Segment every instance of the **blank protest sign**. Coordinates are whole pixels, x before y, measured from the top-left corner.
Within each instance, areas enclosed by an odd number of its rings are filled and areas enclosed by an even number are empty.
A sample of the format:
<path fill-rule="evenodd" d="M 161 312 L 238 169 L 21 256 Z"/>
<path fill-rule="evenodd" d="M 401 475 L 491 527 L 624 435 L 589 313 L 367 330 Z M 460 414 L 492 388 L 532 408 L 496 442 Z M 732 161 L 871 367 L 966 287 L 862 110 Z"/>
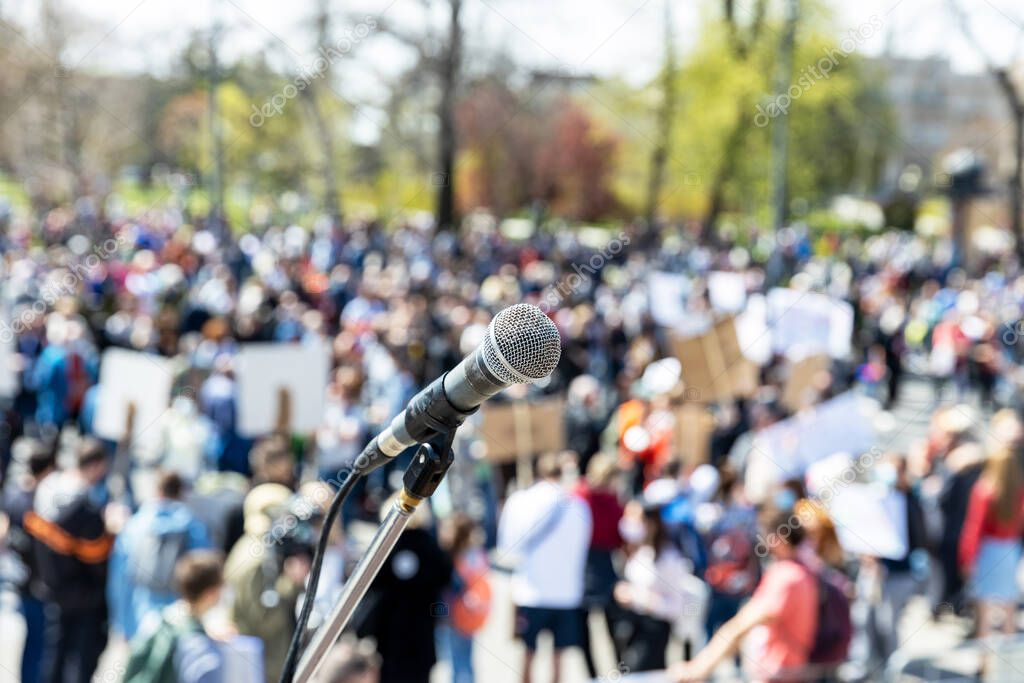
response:
<path fill-rule="evenodd" d="M 242 346 L 236 359 L 235 369 L 238 395 L 238 431 L 244 436 L 258 436 L 276 431 L 279 415 L 281 390 L 286 391 L 289 399 L 287 428 L 293 433 L 311 433 L 319 427 L 323 419 L 326 389 L 330 370 L 328 348 L 322 342 L 298 344 L 264 343 L 247 344 Z"/>
<path fill-rule="evenodd" d="M 829 504 L 829 513 L 835 523 L 838 539 L 844 550 L 854 554 L 874 556 L 897 560 L 905 557 L 908 551 L 906 498 L 898 492 L 885 490 L 873 484 L 859 483 L 844 484 L 840 481 L 835 486 L 834 496 Z"/>
<path fill-rule="evenodd" d="M 792 360 L 797 360 L 813 355 L 825 353 L 834 358 L 846 358 L 851 351 L 854 317 L 854 311 L 849 303 L 815 292 L 805 292 L 784 288 L 774 288 L 767 295 L 768 320 L 772 333 L 774 352 L 785 355 Z"/>
<path fill-rule="evenodd" d="M 170 401 L 173 378 L 173 365 L 171 359 L 122 348 L 110 348 L 105 351 L 101 359 L 99 384 L 94 429 L 100 437 L 120 442 L 125 439 L 129 405 L 134 406 L 131 441 L 135 445 L 151 446 L 160 439 L 159 422 Z"/>

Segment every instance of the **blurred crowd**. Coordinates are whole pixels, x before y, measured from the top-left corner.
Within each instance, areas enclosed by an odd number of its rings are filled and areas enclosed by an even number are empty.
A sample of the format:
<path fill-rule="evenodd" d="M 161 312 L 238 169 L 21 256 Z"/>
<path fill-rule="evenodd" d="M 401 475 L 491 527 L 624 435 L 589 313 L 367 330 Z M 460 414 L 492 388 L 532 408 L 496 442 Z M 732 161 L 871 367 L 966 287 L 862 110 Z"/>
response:
<path fill-rule="evenodd" d="M 927 600 L 936 619 L 968 619 L 973 633 L 1015 632 L 1024 508 L 1021 407 L 1024 274 L 1009 260 L 964 264 L 946 245 L 897 231 L 864 237 L 815 236 L 797 227 L 701 243 L 685 226 L 655 231 L 634 223 L 602 234 L 550 228 L 522 241 L 506 237 L 493 220 L 475 214 L 457 233 L 437 232 L 428 222 L 271 227 L 260 234 L 190 225 L 177 212 L 153 210 L 135 219 L 109 219 L 78 205 L 50 211 L 37 221 L 6 218 L 0 233 L 0 336 L 13 379 L 4 401 L 0 434 L 5 584 L 16 594 L 25 625 L 22 682 L 89 682 L 110 642 L 129 642 L 130 654 L 120 674 L 126 681 L 241 681 L 238 668 L 256 658 L 258 676 L 277 681 L 301 602 L 314 599 L 314 623 L 320 623 L 361 551 L 359 534 L 387 508 L 409 454 L 370 476 L 356 491 L 331 535 L 317 595 L 304 594 L 314 546 L 341 470 L 416 392 L 475 348 L 494 313 L 510 304 L 535 303 L 562 332 L 563 358 L 549 381 L 507 390 L 503 400 L 564 396 L 566 444 L 563 452 L 537 454 L 532 473 L 487 459 L 476 420 L 466 425 L 455 445 L 457 462 L 445 485 L 401 538 L 346 635 L 319 674 L 322 682 L 426 682 L 441 658 L 457 683 L 474 681 L 474 645 L 493 611 L 499 573 L 508 574 L 524 659 L 510 666 L 527 682 L 540 667 L 559 673 L 563 651 L 579 649 L 593 678 L 609 675 L 597 645 L 611 642 L 618 674 L 669 669 L 674 680 L 702 680 L 736 664 L 753 680 L 876 679 L 901 643 L 899 625 L 911 601 Z M 712 270 L 741 273 L 748 294 L 780 286 L 826 294 L 855 308 L 852 351 L 816 374 L 795 408 L 781 399 L 791 359 L 777 353 L 759 368 L 755 391 L 705 405 L 713 421 L 702 463 L 683 457 L 673 410 L 690 399 L 648 276 L 655 271 L 685 276 L 681 307 L 693 320 L 712 317 L 706 278 Z M 760 431 L 848 390 L 897 408 L 910 380 L 932 385 L 928 436 L 905 451 L 892 451 L 881 437 L 869 465 L 854 475 L 904 500 L 905 551 L 898 557 L 869 556 L 844 549 L 833 517 L 804 473 L 771 479 L 754 493 L 748 468 Z M 322 424 L 315 433 L 247 438 L 238 432 L 234 357 L 246 342 L 307 343 L 320 340 L 331 348 L 331 372 Z M 114 346 L 174 359 L 174 398 L 145 445 L 99 439 L 94 425 L 100 355 Z M 554 662 L 533 661 L 541 636 L 553 641 Z"/>

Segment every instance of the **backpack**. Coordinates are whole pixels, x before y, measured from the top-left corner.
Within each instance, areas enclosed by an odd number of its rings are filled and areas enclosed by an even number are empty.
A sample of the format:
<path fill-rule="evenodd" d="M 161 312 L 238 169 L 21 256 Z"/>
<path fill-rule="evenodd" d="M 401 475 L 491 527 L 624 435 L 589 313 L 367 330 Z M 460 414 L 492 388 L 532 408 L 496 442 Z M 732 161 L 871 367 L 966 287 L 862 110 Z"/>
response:
<path fill-rule="evenodd" d="M 452 626 L 463 635 L 472 635 L 484 627 L 491 610 L 493 590 L 488 577 L 488 568 L 486 559 L 481 557 L 474 561 L 470 559 L 461 559 L 456 562 L 456 572 L 462 586 L 452 602 L 451 615 Z"/>
<path fill-rule="evenodd" d="M 750 536 L 741 527 L 733 527 L 719 534 L 708 547 L 707 564 L 704 577 L 707 582 L 717 593 L 733 596 L 744 596 L 752 594 L 760 578 L 760 569 Z"/>
<path fill-rule="evenodd" d="M 850 603 L 846 590 L 847 579 L 834 570 L 825 568 L 818 572 L 814 572 L 818 586 L 818 601 L 817 622 L 814 641 L 809 657 L 809 663 L 832 665 L 840 664 L 846 659 L 853 633 L 853 629 L 850 612 Z"/>
<path fill-rule="evenodd" d="M 201 626 L 193 620 L 176 616 L 168 609 L 163 612 L 158 626 L 153 632 L 135 642 L 125 666 L 123 683 L 177 683 L 178 677 L 174 664 L 175 653 L 179 637 L 186 634 L 202 631 Z"/>
<path fill-rule="evenodd" d="M 174 593 L 174 568 L 177 561 L 188 550 L 189 536 L 186 527 L 153 534 L 140 534 L 132 559 L 134 564 L 133 578 L 136 584 L 157 593 Z"/>

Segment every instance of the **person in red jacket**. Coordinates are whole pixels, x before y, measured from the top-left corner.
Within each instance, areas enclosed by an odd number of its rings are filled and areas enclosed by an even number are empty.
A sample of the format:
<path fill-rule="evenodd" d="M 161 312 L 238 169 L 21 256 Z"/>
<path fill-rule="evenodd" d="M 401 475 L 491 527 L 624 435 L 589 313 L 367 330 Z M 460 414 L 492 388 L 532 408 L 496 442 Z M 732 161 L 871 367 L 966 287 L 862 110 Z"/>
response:
<path fill-rule="evenodd" d="M 618 610 L 612 595 L 618 578 L 612 559 L 612 554 L 622 546 L 622 539 L 619 532 L 619 522 L 623 516 L 624 508 L 615 489 L 620 472 L 614 457 L 599 453 L 589 459 L 585 478 L 581 479 L 573 494 L 585 501 L 590 509 L 593 523 L 585 570 L 583 603 L 580 609 L 584 640 L 582 648 L 591 678 L 598 677 L 592 651 L 589 612 L 594 609 L 603 610 L 610 632 L 617 617 Z M 622 661 L 614 638 L 613 645 L 616 649 L 616 661 Z"/>
<path fill-rule="evenodd" d="M 960 539 L 959 554 L 960 565 L 964 575 L 969 577 L 969 591 L 977 603 L 978 637 L 984 637 L 989 633 L 993 616 L 1002 612 L 1002 626 L 1005 633 L 1015 633 L 1015 613 L 1020 594 L 1015 575 L 1022 555 L 1021 537 L 1024 532 L 1024 472 L 1016 449 L 1001 446 L 990 454 L 982 474 L 971 490 L 967 515 Z"/>

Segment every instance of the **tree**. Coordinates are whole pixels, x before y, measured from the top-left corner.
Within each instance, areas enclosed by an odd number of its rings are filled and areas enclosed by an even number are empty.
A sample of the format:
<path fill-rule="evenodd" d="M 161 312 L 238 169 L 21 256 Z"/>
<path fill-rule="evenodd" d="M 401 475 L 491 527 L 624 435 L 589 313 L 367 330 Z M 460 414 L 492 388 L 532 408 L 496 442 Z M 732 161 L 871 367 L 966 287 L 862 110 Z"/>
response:
<path fill-rule="evenodd" d="M 436 89 L 436 105 L 434 112 L 437 124 L 432 157 L 429 163 L 431 184 L 434 189 L 436 221 L 440 230 L 452 229 L 456 222 L 456 158 L 458 151 L 456 112 L 463 72 L 463 30 L 461 25 L 464 0 L 423 0 L 424 18 L 422 23 L 426 28 L 419 32 L 411 32 L 383 18 L 378 18 L 379 33 L 392 37 L 413 51 L 417 61 L 399 80 L 399 88 L 403 85 L 421 89 L 432 84 Z M 392 126 L 401 127 L 403 122 L 396 120 L 401 114 L 399 109 L 409 104 L 409 89 L 394 90 L 391 102 Z M 441 6 L 447 22 L 440 40 L 434 33 L 430 13 L 437 6 Z M 412 150 L 418 158 L 423 153 L 414 146 Z"/>
<path fill-rule="evenodd" d="M 457 201 L 460 211 L 483 206 L 488 207 L 500 217 L 528 206 L 532 199 L 532 188 L 535 160 L 543 127 L 551 121 L 532 110 L 531 104 L 499 77 L 483 79 L 467 89 L 457 108 L 456 117 L 460 142 L 460 168 Z M 520 111 L 519 116 L 505 124 L 505 119 L 509 111 Z"/>
<path fill-rule="evenodd" d="M 535 163 L 533 193 L 535 198 L 543 200 L 555 213 L 575 220 L 596 220 L 617 213 L 618 204 L 611 190 L 611 184 L 619 143 L 616 137 L 607 131 L 602 131 L 584 109 L 571 100 L 566 99 L 555 104 L 548 115 L 556 123 L 543 135 Z"/>
<path fill-rule="evenodd" d="M 1024 43 L 1024 29 L 1020 29 L 1012 57 L 1008 61 L 1007 65 L 999 64 L 988 51 L 973 32 L 968 18 L 956 0 L 948 0 L 949 6 L 959 24 L 962 34 L 985 63 L 988 70 L 1003 96 L 1013 125 L 1014 153 L 1013 169 L 1008 182 L 1008 197 L 1011 231 L 1015 238 L 1016 252 L 1019 260 L 1024 263 L 1024 89 L 1014 78 L 1012 67 L 1017 61 L 1021 47 Z M 1022 25 L 1020 21 L 1011 23 L 1019 28 Z"/>
<path fill-rule="evenodd" d="M 670 153 L 672 128 L 678 89 L 677 85 L 677 72 L 670 0 L 665 0 L 664 6 L 665 42 L 665 55 L 662 74 L 662 100 L 657 114 L 658 123 L 657 138 L 651 156 L 647 201 L 645 212 L 646 229 L 650 232 L 654 227 L 664 181 L 665 167 Z"/>
<path fill-rule="evenodd" d="M 330 60 L 325 60 L 324 72 L 301 91 L 306 108 L 316 132 L 322 157 L 321 169 L 324 182 L 324 207 L 335 225 L 340 225 L 342 219 L 341 206 L 338 191 L 338 175 L 336 171 L 335 154 L 336 145 L 332 128 L 326 117 L 321 89 L 321 81 L 326 82 L 330 77 Z M 329 0 L 319 0 L 318 12 L 315 20 L 318 49 L 327 50 L 329 40 Z"/>
<path fill-rule="evenodd" d="M 439 172 L 434 177 L 434 181 L 437 186 L 437 223 L 440 230 L 453 229 L 455 222 L 454 187 L 455 177 L 455 160 L 457 149 L 457 143 L 455 121 L 455 110 L 460 74 L 462 42 L 462 29 L 460 23 L 462 0 L 448 0 L 449 8 L 449 21 L 447 41 L 439 60 L 439 69 L 441 92 L 438 107 L 439 130 L 438 143 Z"/>
<path fill-rule="evenodd" d="M 750 123 L 748 113 L 751 109 L 751 101 L 747 95 L 737 99 L 737 108 L 731 128 L 727 135 L 722 158 L 713 178 L 710 195 L 709 207 L 702 224 L 702 238 L 707 240 L 713 237 L 715 226 L 724 207 L 726 185 L 731 179 L 735 172 Z M 744 26 L 737 12 L 734 0 L 722 0 L 724 21 L 732 54 L 739 67 L 749 67 L 765 22 L 767 0 L 755 0 L 752 16 L 748 25 Z"/>

